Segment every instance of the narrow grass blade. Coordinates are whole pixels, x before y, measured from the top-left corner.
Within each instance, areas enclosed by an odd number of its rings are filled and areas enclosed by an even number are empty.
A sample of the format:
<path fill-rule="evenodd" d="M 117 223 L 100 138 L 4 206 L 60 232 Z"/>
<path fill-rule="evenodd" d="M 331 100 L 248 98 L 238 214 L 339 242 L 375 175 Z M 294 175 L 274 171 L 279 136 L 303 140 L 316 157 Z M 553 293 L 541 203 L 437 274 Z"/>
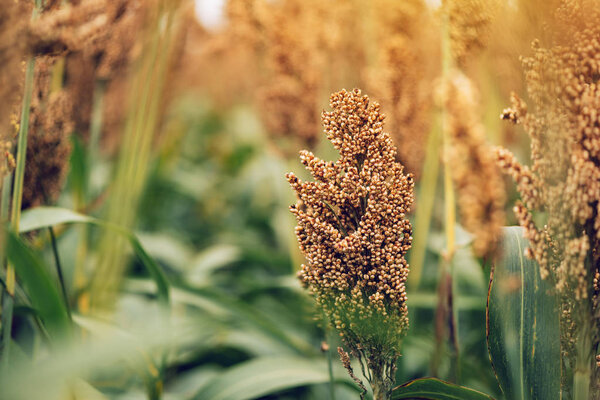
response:
<path fill-rule="evenodd" d="M 412 248 L 410 252 L 410 263 L 411 272 L 407 281 L 408 288 L 414 290 L 418 289 L 421 279 L 423 267 L 425 260 L 428 236 L 432 215 L 439 172 L 440 154 L 440 133 L 441 125 L 440 118 L 437 118 L 429 134 L 423 172 L 417 196 L 417 206 L 414 221 L 414 239 Z"/>
<path fill-rule="evenodd" d="M 405 399 L 449 400 L 493 400 L 493 398 L 485 394 L 475 390 L 443 381 L 436 378 L 424 378 L 411 381 L 395 388 L 392 393 L 392 400 Z"/>
<path fill-rule="evenodd" d="M 98 219 L 81 214 L 71 210 L 55 207 L 39 207 L 25 211 L 23 214 L 20 229 L 21 232 L 26 232 L 56 225 L 70 223 L 84 223 L 96 225 L 120 234 L 127 238 L 134 251 L 157 285 L 159 299 L 164 303 L 169 304 L 169 283 L 164 273 L 160 267 L 147 253 L 135 235 L 131 232 L 117 225 Z"/>
<path fill-rule="evenodd" d="M 32 303 L 50 336 L 50 338 L 59 340 L 67 335 L 70 330 L 70 323 L 66 307 L 57 289 L 54 281 L 48 273 L 41 259 L 30 249 L 25 245 L 18 235 L 11 231 L 7 231 L 7 235 L 6 250 L 8 259 L 14 267 Z"/>
<path fill-rule="evenodd" d="M 489 288 L 487 314 L 487 339 L 490 356 L 497 378 L 506 398 L 510 400 L 543 399 L 560 399 L 561 369 L 559 316 L 556 299 L 551 293 L 552 287 L 548 282 L 541 279 L 538 263 L 525 257 L 524 252 L 529 243 L 523 237 L 523 229 L 519 227 L 509 227 L 504 229 L 504 236 L 501 249 L 503 257 L 493 267 Z"/>

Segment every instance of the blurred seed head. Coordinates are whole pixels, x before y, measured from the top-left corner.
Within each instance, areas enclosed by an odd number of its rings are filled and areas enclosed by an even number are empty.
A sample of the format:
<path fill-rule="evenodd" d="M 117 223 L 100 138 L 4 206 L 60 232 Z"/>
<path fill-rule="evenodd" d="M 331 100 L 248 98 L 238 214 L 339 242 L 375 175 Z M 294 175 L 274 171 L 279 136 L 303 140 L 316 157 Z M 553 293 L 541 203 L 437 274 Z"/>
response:
<path fill-rule="evenodd" d="M 73 107 L 71 103 L 72 100 L 67 91 L 63 89 L 54 92 L 50 90 L 52 73 L 56 58 L 49 55 L 36 59 L 32 101 L 30 108 L 30 117 L 23 191 L 22 209 L 29 208 L 54 202 L 58 197 L 62 188 L 68 167 L 71 148 L 70 143 L 70 136 L 74 127 L 72 115 Z"/>
<path fill-rule="evenodd" d="M 522 201 L 515 206 L 515 212 L 531 244 L 526 254 L 539 262 L 543 277 L 550 277 L 555 281 L 557 290 L 579 300 L 590 297 L 591 281 L 598 269 L 600 236 L 600 221 L 598 205 L 600 201 L 600 166 L 598 162 L 600 154 L 600 132 L 599 124 L 600 92 L 597 81 L 600 74 L 600 29 L 597 24 L 600 10 L 595 2 L 571 0 L 563 2 L 556 15 L 558 24 L 552 39 L 553 45 L 545 48 L 537 41 L 533 43 L 531 56 L 523 59 L 529 100 L 529 104 L 513 95 L 513 107 L 502 114 L 503 118 L 522 125 L 530 136 L 532 167 L 520 165 L 508 150 L 500 149 L 496 152 L 499 165 L 516 180 Z M 537 224 L 536 214 L 543 211 L 546 216 L 544 225 Z M 586 257 L 591 257 L 591 263 L 586 262 Z"/>
<path fill-rule="evenodd" d="M 491 23 L 499 1 L 495 0 L 444 0 L 442 10 L 447 26 L 451 52 L 454 60 L 459 67 L 464 67 L 468 60 L 478 55 L 487 44 L 489 36 Z"/>
<path fill-rule="evenodd" d="M 474 253 L 480 257 L 492 257 L 496 250 L 497 243 L 504 221 L 504 214 L 503 210 L 505 198 L 503 181 L 492 154 L 486 142 L 485 132 L 477 114 L 477 97 L 476 88 L 466 76 L 457 70 L 452 70 L 442 90 L 441 97 L 446 114 L 446 129 L 449 136 L 446 165 L 450 168 L 457 193 L 462 225 L 474 235 L 473 244 Z"/>
<path fill-rule="evenodd" d="M 22 87 L 24 72 L 25 46 L 21 38 L 26 28 L 30 10 L 23 2 L 7 1 L 0 8 L 0 142 L 3 153 L 0 157 L 0 176 L 5 176 L 7 160 L 4 156 L 5 151 L 10 149 L 11 145 L 18 130 L 18 122 L 19 104 L 22 94 Z"/>
<path fill-rule="evenodd" d="M 422 0 L 401 1 L 381 1 L 373 2 L 377 27 L 373 46 L 376 50 L 376 62 L 367 70 L 367 83 L 373 94 L 378 98 L 387 117 L 388 129 L 398 148 L 398 159 L 418 180 L 423 166 L 426 140 L 429 127 L 429 113 L 431 102 L 431 79 L 434 74 L 430 66 L 431 53 L 436 54 L 437 50 L 434 39 L 427 30 L 437 30 L 426 6 Z"/>

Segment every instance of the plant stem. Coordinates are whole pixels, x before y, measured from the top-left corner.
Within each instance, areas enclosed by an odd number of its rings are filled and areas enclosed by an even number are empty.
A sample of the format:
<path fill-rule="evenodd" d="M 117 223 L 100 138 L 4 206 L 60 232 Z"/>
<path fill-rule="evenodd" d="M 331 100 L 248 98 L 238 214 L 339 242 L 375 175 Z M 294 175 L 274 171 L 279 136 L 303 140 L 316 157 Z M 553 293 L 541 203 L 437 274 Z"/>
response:
<path fill-rule="evenodd" d="M 386 377 L 383 370 L 375 370 L 371 369 L 372 375 L 372 380 L 371 378 L 370 383 L 373 393 L 373 400 L 389 400 L 391 397 L 391 388 L 392 384 Z"/>
<path fill-rule="evenodd" d="M 55 264 L 57 271 L 58 276 L 65 305 L 69 319 L 72 319 L 69 300 L 67 292 L 63 273 L 59 255 L 58 250 L 56 239 L 53 228 L 50 226 L 48 229 L 50 234 L 51 240 L 52 249 L 55 261 Z"/>
<path fill-rule="evenodd" d="M 440 323 L 448 326 L 448 337 L 452 350 L 453 378 L 457 383 L 460 379 L 460 357 L 458 335 L 458 313 L 454 305 L 455 289 L 453 260 L 456 249 L 455 231 L 456 223 L 456 201 L 451 171 L 448 161 L 452 144 L 448 121 L 448 113 L 446 109 L 446 100 L 445 98 L 442 110 L 443 153 L 444 161 L 444 199 L 446 247 L 442 263 L 440 299 L 440 317 L 444 320 Z M 443 53 L 442 62 L 442 85 L 447 86 L 450 81 L 450 73 L 454 63 L 450 48 L 449 25 L 447 10 L 443 10 L 442 49 Z"/>
<path fill-rule="evenodd" d="M 2 312 L 2 348 L 1 346 L 2 354 L 2 363 L 0 371 L 4 372 L 8 369 L 9 363 L 10 345 L 12 330 L 12 322 L 14 303 L 14 298 L 9 293 L 6 289 L 3 293 Z"/>
<path fill-rule="evenodd" d="M 333 360 L 331 344 L 331 336 L 328 329 L 326 328 L 326 333 L 325 335 L 327 340 L 328 346 L 327 351 L 326 349 L 328 366 L 329 382 L 330 396 L 331 400 L 335 400 L 335 387 L 333 371 Z M 327 327 L 329 325 L 323 325 Z"/>
<path fill-rule="evenodd" d="M 14 177 L 14 185 L 12 195 L 11 225 L 14 230 L 18 232 L 22 198 L 23 182 L 26 156 L 29 121 L 30 105 L 32 96 L 35 60 L 32 56 L 27 62 L 25 80 L 24 95 L 23 99 L 17 150 L 16 167 Z M 2 348 L 3 366 L 7 366 L 9 362 L 13 311 L 16 280 L 14 267 L 10 264 L 7 264 L 6 281 L 6 290 L 3 301 L 2 324 L 3 328 L 2 335 Z M 3 200 L 7 199 L 9 190 L 5 191 L 3 187 Z M 2 204 L 2 212 L 6 211 L 7 204 Z"/>
<path fill-rule="evenodd" d="M 439 172 L 439 163 L 440 133 L 441 127 L 440 118 L 436 118 L 433 126 L 428 136 L 427 148 L 426 152 L 422 178 L 417 196 L 418 200 L 418 206 L 416 210 L 415 220 L 414 239 L 412 248 L 410 254 L 410 262 L 411 272 L 408 277 L 407 284 L 410 289 L 417 290 L 420 284 L 426 251 L 428 234 L 431 222 Z"/>
<path fill-rule="evenodd" d="M 32 95 L 35 59 L 31 58 L 27 63 L 26 71 L 24 95 L 17 148 L 16 167 L 14 177 L 14 186 L 12 194 L 11 225 L 14 230 L 18 232 L 22 203 L 22 196 L 25 167 L 29 122 L 30 106 Z M 7 272 L 7 289 L 12 297 L 14 294 L 14 287 L 15 283 L 14 270 L 9 264 Z"/>

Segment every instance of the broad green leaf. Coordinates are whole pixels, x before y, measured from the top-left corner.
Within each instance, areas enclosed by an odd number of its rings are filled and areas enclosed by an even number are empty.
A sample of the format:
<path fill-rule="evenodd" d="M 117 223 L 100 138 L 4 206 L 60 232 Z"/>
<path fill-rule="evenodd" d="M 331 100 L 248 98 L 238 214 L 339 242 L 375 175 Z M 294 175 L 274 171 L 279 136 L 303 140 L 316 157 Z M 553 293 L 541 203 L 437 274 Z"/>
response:
<path fill-rule="evenodd" d="M 528 245 L 527 240 L 523 238 L 523 229 L 519 227 L 509 227 L 504 229 L 504 236 L 500 261 L 493 266 L 489 288 L 487 318 L 487 338 L 490 357 L 500 385 L 507 399 L 512 400 L 540 399 L 551 400 L 560 398 L 561 371 L 559 317 L 556 299 L 552 294 L 552 287 L 548 282 L 541 279 L 538 263 L 525 257 L 524 252 Z"/>
<path fill-rule="evenodd" d="M 250 306 L 239 300 L 217 290 L 210 288 L 198 288 L 188 291 L 196 297 L 201 297 L 212 301 L 216 304 L 222 307 L 242 321 L 246 322 L 258 329 L 258 330 L 267 334 L 279 342 L 288 346 L 301 354 L 314 354 L 316 349 L 307 342 L 291 332 L 284 330 L 274 321 L 268 318 L 260 311 Z"/>
<path fill-rule="evenodd" d="M 233 367 L 218 376 L 204 387 L 193 399 L 200 400 L 208 399 L 215 400 L 242 400 L 255 399 L 287 389 L 306 385 L 326 383 L 329 379 L 326 363 L 324 359 L 311 360 L 297 357 L 267 357 L 251 360 Z"/>
<path fill-rule="evenodd" d="M 69 333 L 70 329 L 70 323 L 66 307 L 57 289 L 56 283 L 49 274 L 42 261 L 34 252 L 25 245 L 18 235 L 7 229 L 6 253 L 9 261 L 14 267 L 17 274 L 26 290 L 32 304 L 51 338 L 59 340 Z"/>
<path fill-rule="evenodd" d="M 135 234 L 117 225 L 95 218 L 84 215 L 71 210 L 57 207 L 38 207 L 26 211 L 22 214 L 20 226 L 20 232 L 26 232 L 60 224 L 73 223 L 86 223 L 95 225 L 111 230 L 124 236 L 128 239 L 135 253 L 151 275 L 157 286 L 159 299 L 165 303 L 169 303 L 169 284 L 167 278 L 158 264 L 146 252 L 140 243 Z"/>
<path fill-rule="evenodd" d="M 392 400 L 405 399 L 449 400 L 493 400 L 493 398 L 481 392 L 468 388 L 450 383 L 434 378 L 424 378 L 411 381 L 395 388 L 392 393 Z"/>

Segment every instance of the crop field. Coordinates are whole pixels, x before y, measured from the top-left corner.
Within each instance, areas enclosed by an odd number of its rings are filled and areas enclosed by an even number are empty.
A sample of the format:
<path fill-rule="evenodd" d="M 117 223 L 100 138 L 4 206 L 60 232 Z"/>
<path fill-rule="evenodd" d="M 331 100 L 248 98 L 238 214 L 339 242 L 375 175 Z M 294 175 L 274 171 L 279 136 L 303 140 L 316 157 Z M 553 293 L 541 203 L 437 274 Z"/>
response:
<path fill-rule="evenodd" d="M 600 400 L 600 2 L 591 0 L 1 0 L 0 11 L 0 400 L 398 400 Z"/>

